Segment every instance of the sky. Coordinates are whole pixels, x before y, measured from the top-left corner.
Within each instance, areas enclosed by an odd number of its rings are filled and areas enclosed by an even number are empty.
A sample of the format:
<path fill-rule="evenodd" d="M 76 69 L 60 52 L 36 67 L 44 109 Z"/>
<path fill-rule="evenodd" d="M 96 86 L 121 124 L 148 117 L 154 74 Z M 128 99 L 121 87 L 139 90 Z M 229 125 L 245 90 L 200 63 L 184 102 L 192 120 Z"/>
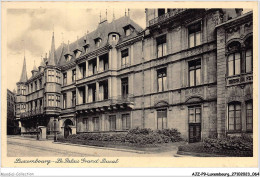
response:
<path fill-rule="evenodd" d="M 8 74 L 7 84 L 7 88 L 12 91 L 16 88 L 16 84 L 19 80 L 21 75 L 24 56 L 25 54 L 27 69 L 27 75 L 29 79 L 31 76 L 31 71 L 33 68 L 35 62 L 37 68 L 41 61 L 41 56 L 45 56 L 45 53 L 49 52 L 51 45 L 51 37 L 54 30 L 55 36 L 55 44 L 56 50 L 61 44 L 63 40 L 66 44 L 68 41 L 73 42 L 79 37 L 81 37 L 88 31 L 90 32 L 96 29 L 100 20 L 100 11 L 102 19 L 106 17 L 106 10 L 94 9 L 79 9 L 73 8 L 69 10 L 65 8 L 47 9 L 40 8 L 36 9 L 7 9 L 7 56 L 8 60 L 7 64 L 8 72 L 13 74 Z M 130 9 L 130 18 L 133 20 L 143 28 L 145 28 L 145 9 Z M 125 9 L 111 9 L 107 9 L 107 16 L 108 22 L 111 22 L 113 17 L 113 11 L 116 19 L 125 15 Z M 248 12 L 249 10 L 245 8 L 244 13 Z M 14 66 L 20 66 L 18 67 L 12 67 Z"/>
<path fill-rule="evenodd" d="M 77 36 L 82 37 L 88 31 L 90 32 L 96 29 L 100 20 L 100 13 L 103 20 L 106 16 L 106 10 L 94 9 L 63 9 L 7 9 L 7 56 L 8 60 L 7 64 L 8 72 L 13 73 L 8 75 L 7 84 L 7 88 L 13 91 L 16 87 L 16 82 L 18 82 L 21 76 L 24 54 L 26 59 L 27 75 L 29 79 L 31 76 L 31 71 L 33 68 L 35 62 L 37 68 L 41 61 L 41 56 L 45 56 L 45 53 L 49 52 L 51 45 L 51 39 L 53 31 L 55 35 L 55 47 L 56 49 L 61 45 L 62 41 L 71 43 L 77 40 Z M 145 28 L 145 9 L 130 9 L 129 14 L 131 19 L 133 20 L 143 28 Z M 112 21 L 114 12 L 116 19 L 125 15 L 125 9 L 107 9 L 107 18 L 108 22 Z M 18 67 L 12 67 L 14 66 L 20 66 Z"/>

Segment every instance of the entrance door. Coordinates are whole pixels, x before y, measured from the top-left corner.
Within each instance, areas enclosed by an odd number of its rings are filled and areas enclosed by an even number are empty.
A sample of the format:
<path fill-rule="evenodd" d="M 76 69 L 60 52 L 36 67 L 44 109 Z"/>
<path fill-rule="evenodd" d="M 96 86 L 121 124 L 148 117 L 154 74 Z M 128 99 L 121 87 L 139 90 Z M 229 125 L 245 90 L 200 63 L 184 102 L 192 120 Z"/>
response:
<path fill-rule="evenodd" d="M 69 125 L 73 125 L 73 122 L 69 119 L 67 119 L 64 123 L 64 138 L 67 138 L 71 133 L 71 127 L 70 129 Z"/>
<path fill-rule="evenodd" d="M 201 124 L 199 123 L 190 123 L 189 126 L 189 141 L 190 143 L 199 142 L 201 139 Z"/>

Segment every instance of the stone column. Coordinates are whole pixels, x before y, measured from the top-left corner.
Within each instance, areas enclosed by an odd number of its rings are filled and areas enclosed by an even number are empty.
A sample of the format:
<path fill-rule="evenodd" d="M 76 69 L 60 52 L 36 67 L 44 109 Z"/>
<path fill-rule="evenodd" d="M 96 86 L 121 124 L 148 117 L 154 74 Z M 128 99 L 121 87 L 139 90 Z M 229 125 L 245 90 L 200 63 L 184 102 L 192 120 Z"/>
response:
<path fill-rule="evenodd" d="M 97 74 L 99 71 L 99 56 L 97 56 L 96 61 Z"/>
<path fill-rule="evenodd" d="M 111 98 L 112 96 L 111 92 L 112 90 L 112 79 L 110 76 L 108 79 L 108 98 Z"/>
<path fill-rule="evenodd" d="M 79 91 L 77 87 L 76 88 L 76 105 L 79 105 L 79 98 L 80 94 L 79 96 Z"/>
<path fill-rule="evenodd" d="M 76 66 L 76 80 L 80 79 L 80 70 L 78 64 Z"/>
<path fill-rule="evenodd" d="M 88 77 L 88 59 L 86 62 L 86 77 Z"/>
<path fill-rule="evenodd" d="M 109 65 L 109 69 L 112 69 L 112 50 L 110 48 L 108 58 Z"/>
<path fill-rule="evenodd" d="M 99 82 L 96 82 L 96 101 L 99 101 Z"/>

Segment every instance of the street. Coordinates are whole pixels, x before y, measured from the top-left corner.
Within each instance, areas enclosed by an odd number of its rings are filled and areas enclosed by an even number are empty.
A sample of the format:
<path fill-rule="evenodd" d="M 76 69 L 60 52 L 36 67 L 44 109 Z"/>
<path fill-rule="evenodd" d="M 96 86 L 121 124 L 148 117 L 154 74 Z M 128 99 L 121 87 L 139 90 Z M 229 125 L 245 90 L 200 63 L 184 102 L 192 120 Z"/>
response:
<path fill-rule="evenodd" d="M 149 153 L 141 153 L 137 151 L 125 150 L 116 149 L 108 148 L 103 148 L 88 146 L 69 145 L 65 144 L 53 143 L 53 140 L 38 141 L 34 139 L 30 138 L 26 138 L 18 136 L 8 136 L 7 141 L 7 155 L 10 157 L 82 157 L 93 156 L 100 157 L 104 156 L 109 157 L 115 156 L 114 157 L 122 156 L 120 157 L 146 157 L 159 156 L 172 157 L 176 155 L 177 151 L 177 147 L 172 150 L 168 152 L 154 153 L 153 154 Z"/>

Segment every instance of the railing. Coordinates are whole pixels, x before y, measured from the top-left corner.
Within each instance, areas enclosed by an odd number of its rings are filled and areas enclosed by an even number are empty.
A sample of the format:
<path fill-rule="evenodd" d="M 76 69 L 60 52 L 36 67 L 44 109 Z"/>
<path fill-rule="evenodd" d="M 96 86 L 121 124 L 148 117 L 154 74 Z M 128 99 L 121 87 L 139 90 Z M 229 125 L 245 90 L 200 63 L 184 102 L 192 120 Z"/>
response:
<path fill-rule="evenodd" d="M 126 103 L 126 104 L 135 102 L 134 101 L 134 96 L 131 94 L 127 94 L 129 95 L 121 95 L 113 97 L 111 97 L 108 99 L 92 102 L 80 104 L 81 105 L 77 105 L 77 110 L 87 109 L 98 108 L 106 107 L 112 105 L 118 104 L 122 104 Z"/>
<path fill-rule="evenodd" d="M 43 114 L 43 108 L 37 108 L 37 109 L 29 111 L 24 112 L 20 114 L 20 117 L 23 118 L 27 117 L 34 116 L 38 115 Z"/>
<path fill-rule="evenodd" d="M 250 72 L 250 74 L 243 74 L 235 76 L 231 76 L 226 78 L 226 85 L 229 86 L 242 84 L 249 83 L 253 82 L 253 76 Z"/>
<path fill-rule="evenodd" d="M 149 26 L 155 25 L 156 24 L 160 22 L 166 21 L 168 19 L 188 9 L 176 9 L 172 11 L 171 11 L 160 16 L 149 21 Z"/>

